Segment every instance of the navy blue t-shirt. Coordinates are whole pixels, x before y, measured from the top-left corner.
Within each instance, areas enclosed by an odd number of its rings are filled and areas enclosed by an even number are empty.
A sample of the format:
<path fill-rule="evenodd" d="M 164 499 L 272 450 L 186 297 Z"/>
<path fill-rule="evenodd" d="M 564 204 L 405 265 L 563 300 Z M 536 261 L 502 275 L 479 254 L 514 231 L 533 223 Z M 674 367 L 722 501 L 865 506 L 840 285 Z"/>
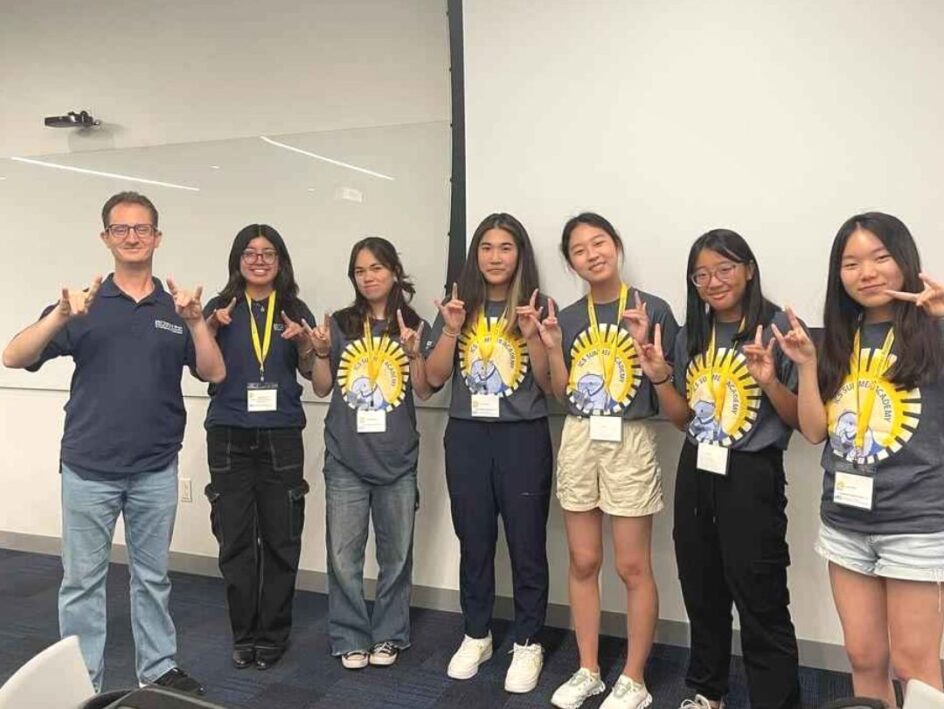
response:
<path fill-rule="evenodd" d="M 61 461 L 78 473 L 121 474 L 151 472 L 164 469 L 174 460 L 181 447 L 186 418 L 181 388 L 181 374 L 184 367 L 196 368 L 196 358 L 190 331 L 176 312 L 173 300 L 156 277 L 153 292 L 138 303 L 120 290 L 110 274 L 103 283 L 87 314 L 73 318 L 59 331 L 28 370 L 36 371 L 48 360 L 61 356 L 71 356 L 76 364 L 71 384 L 61 448 Z M 43 310 L 43 317 L 58 305 L 54 304 Z"/>
<path fill-rule="evenodd" d="M 298 352 L 295 343 L 281 338 L 285 326 L 280 316 L 281 306 L 277 300 L 269 351 L 265 361 L 265 383 L 277 383 L 277 410 L 269 412 L 247 412 L 247 384 L 260 381 L 259 365 L 253 344 L 249 319 L 249 308 L 244 297 L 238 299 L 231 313 L 232 321 L 229 325 L 219 327 L 216 338 L 226 365 L 227 377 L 222 383 L 209 385 L 210 404 L 205 423 L 206 428 L 214 426 L 229 426 L 241 428 L 304 428 L 306 421 L 301 402 L 303 388 L 297 380 Z M 252 309 L 262 345 L 266 321 L 268 298 L 253 302 Z M 314 316 L 302 301 L 297 301 L 298 310 L 294 319 L 299 323 L 303 317 L 311 328 L 315 326 Z M 208 318 L 215 309 L 226 306 L 215 296 L 207 304 L 203 311 Z"/>

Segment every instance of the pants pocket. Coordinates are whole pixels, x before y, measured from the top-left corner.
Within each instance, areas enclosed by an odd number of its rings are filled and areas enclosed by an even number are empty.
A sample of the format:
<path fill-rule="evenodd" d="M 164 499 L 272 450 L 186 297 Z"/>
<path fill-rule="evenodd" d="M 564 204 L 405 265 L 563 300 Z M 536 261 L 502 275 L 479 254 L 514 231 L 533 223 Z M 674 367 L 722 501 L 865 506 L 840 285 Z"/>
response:
<path fill-rule="evenodd" d="M 225 427 L 212 427 L 207 432 L 207 447 L 208 467 L 211 472 L 216 473 L 226 473 L 230 471 L 232 466 L 231 451 L 231 444 L 230 430 Z"/>
<path fill-rule="evenodd" d="M 304 498 L 311 488 L 306 480 L 301 483 L 289 489 L 288 494 L 289 532 L 291 541 L 300 540 L 304 524 L 304 514 L 305 502 Z"/>
<path fill-rule="evenodd" d="M 211 483 L 205 486 L 204 492 L 211 506 L 210 519 L 212 532 L 221 546 L 224 544 L 223 534 L 222 515 L 219 492 Z"/>
<path fill-rule="evenodd" d="M 303 468 L 304 458 L 304 451 L 301 430 L 297 429 L 271 430 L 269 436 L 270 451 L 273 471 L 282 472 Z"/>

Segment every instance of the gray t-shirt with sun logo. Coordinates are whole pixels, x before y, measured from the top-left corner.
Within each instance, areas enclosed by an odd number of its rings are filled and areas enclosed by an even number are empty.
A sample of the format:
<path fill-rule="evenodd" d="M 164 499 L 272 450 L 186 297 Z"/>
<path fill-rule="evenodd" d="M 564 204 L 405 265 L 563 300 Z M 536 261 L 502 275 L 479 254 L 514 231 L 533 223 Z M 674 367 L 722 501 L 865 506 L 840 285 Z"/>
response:
<path fill-rule="evenodd" d="M 374 484 L 385 484 L 416 470 L 419 444 L 408 359 L 397 338 L 384 337 L 387 321 L 371 320 L 372 336 L 369 341 L 363 336 L 348 340 L 332 317 L 330 362 L 334 378 L 333 392 L 325 422 L 325 443 L 328 453 L 367 482 Z M 358 433 L 358 410 L 386 412 L 386 431 L 378 433 Z M 423 320 L 423 330 L 429 325 Z M 429 353 L 421 350 L 423 356 Z"/>
<path fill-rule="evenodd" d="M 865 534 L 924 534 L 944 531 L 944 377 L 939 376 L 933 384 L 909 390 L 897 387 L 884 376 L 897 359 L 896 352 L 906 344 L 893 339 L 887 357 L 882 354 L 891 326 L 888 322 L 862 326 L 858 378 L 850 370 L 836 395 L 826 404 L 828 437 L 822 456 L 824 475 L 821 517 L 830 526 Z M 837 472 L 863 475 L 873 478 L 872 510 L 836 503 L 833 499 Z M 870 408 L 865 425 L 859 430 L 859 414 Z"/>
<path fill-rule="evenodd" d="M 562 334 L 563 355 L 569 374 L 565 405 L 569 414 L 584 417 L 599 414 L 620 416 L 625 419 L 646 419 L 658 413 L 658 398 L 639 365 L 635 345 L 618 310 L 619 300 L 594 305 L 600 332 L 602 347 L 597 343 L 591 330 L 586 296 L 560 311 L 558 319 Z M 646 305 L 650 323 L 650 339 L 655 324 L 661 324 L 663 355 L 671 361 L 679 328 L 668 303 L 656 296 L 629 287 L 626 308 L 634 307 L 636 291 Z"/>
<path fill-rule="evenodd" d="M 547 403 L 544 394 L 533 378 L 527 344 L 520 335 L 503 327 L 505 301 L 490 301 L 485 304 L 485 321 L 470 316 L 458 339 L 451 386 L 450 417 L 467 420 L 520 421 L 540 419 L 548 415 Z M 471 410 L 471 394 L 495 395 L 499 397 L 499 417 L 492 419 L 473 417 Z M 442 336 L 443 322 L 440 314 L 435 321 L 427 346 L 431 350 Z M 546 299 L 540 295 L 538 305 L 546 315 Z"/>
<path fill-rule="evenodd" d="M 676 388 L 688 402 L 693 415 L 687 430 L 687 439 L 694 444 L 706 442 L 745 451 L 758 451 L 771 446 L 786 449 L 793 430 L 779 418 L 773 406 L 749 371 L 741 345 L 754 342 L 752 336 L 735 346 L 734 340 L 741 323 L 732 322 L 715 324 L 715 355 L 706 352 L 689 359 L 686 329 L 683 327 L 675 343 L 674 380 Z M 793 392 L 797 387 L 797 375 L 794 363 L 775 345 L 774 360 L 777 379 Z M 783 311 L 778 311 L 772 320 L 783 333 L 789 329 L 789 323 Z M 766 346 L 773 335 L 769 326 L 764 329 L 763 341 Z M 716 414 L 720 404 L 721 416 Z"/>

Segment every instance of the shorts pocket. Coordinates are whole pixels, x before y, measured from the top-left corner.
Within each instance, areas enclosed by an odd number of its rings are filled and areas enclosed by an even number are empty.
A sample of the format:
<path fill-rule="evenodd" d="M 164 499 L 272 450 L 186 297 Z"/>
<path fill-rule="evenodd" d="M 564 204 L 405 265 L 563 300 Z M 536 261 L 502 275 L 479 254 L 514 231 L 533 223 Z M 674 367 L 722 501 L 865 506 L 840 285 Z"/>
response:
<path fill-rule="evenodd" d="M 288 494 L 289 532 L 291 541 L 300 540 L 304 525 L 305 495 L 309 492 L 310 488 L 308 482 L 303 480 L 301 483 L 289 489 Z"/>

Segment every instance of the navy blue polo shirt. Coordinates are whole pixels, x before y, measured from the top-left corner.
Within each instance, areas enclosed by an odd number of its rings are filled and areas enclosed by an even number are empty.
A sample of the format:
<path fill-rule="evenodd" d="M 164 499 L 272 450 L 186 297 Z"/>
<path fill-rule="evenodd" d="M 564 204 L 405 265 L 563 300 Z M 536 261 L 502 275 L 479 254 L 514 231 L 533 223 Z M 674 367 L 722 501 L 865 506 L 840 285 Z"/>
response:
<path fill-rule="evenodd" d="M 301 401 L 303 389 L 297 380 L 298 352 L 295 343 L 282 339 L 284 325 L 280 315 L 282 307 L 276 300 L 270 347 L 265 363 L 265 382 L 278 384 L 277 410 L 270 412 L 247 412 L 247 384 L 260 381 L 259 365 L 253 345 L 249 320 L 250 311 L 244 296 L 236 302 L 231 314 L 232 323 L 218 328 L 216 337 L 226 365 L 227 377 L 222 383 L 209 385 L 210 404 L 204 427 L 225 426 L 244 428 L 304 428 L 306 420 Z M 268 298 L 252 302 L 252 314 L 256 321 L 261 345 L 264 335 Z M 303 302 L 298 300 L 293 319 L 299 323 L 303 317 L 311 328 L 315 326 L 314 316 Z M 215 296 L 207 304 L 203 311 L 208 318 L 215 309 L 226 306 Z"/>
<path fill-rule="evenodd" d="M 193 342 L 187 325 L 176 313 L 173 300 L 156 277 L 152 293 L 138 303 L 116 286 L 112 274 L 105 279 L 87 314 L 71 319 L 46 346 L 37 362 L 26 369 L 36 371 L 48 360 L 61 356 L 71 356 L 75 362 L 61 447 L 61 461 L 80 474 L 122 474 L 151 472 L 165 469 L 175 458 L 181 447 L 186 419 L 181 387 L 181 374 L 184 367 L 196 368 L 196 360 Z M 44 309 L 43 317 L 54 308 L 55 304 Z"/>

